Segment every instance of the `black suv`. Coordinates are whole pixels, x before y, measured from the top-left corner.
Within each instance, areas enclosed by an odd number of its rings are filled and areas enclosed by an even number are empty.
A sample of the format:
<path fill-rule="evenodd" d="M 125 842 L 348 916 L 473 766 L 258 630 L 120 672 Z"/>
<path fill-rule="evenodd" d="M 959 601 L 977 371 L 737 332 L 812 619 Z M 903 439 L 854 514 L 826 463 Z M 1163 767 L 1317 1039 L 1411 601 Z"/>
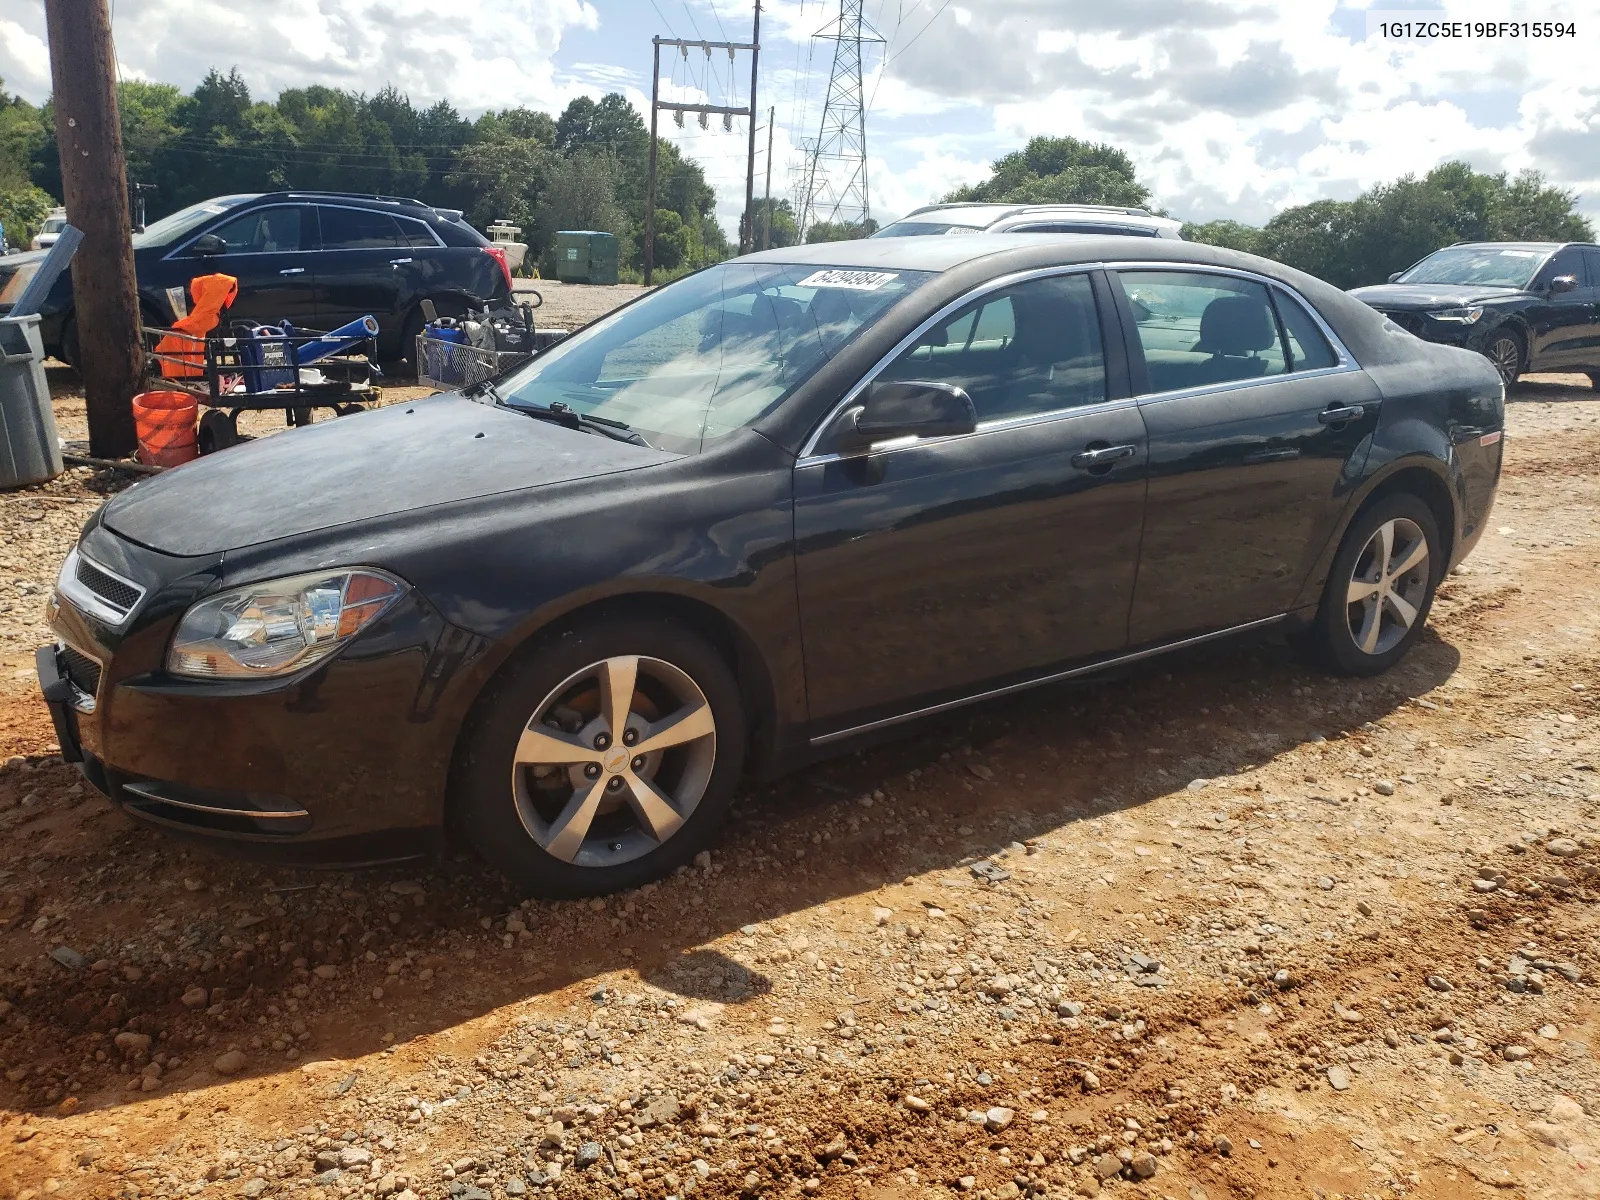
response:
<path fill-rule="evenodd" d="M 188 307 L 188 282 L 196 276 L 221 272 L 238 278 L 239 292 L 229 317 L 329 330 L 369 313 L 380 322 L 379 353 L 384 358 L 407 357 L 422 326 L 421 302 L 430 299 L 441 313 L 459 315 L 465 308 L 509 298 L 512 283 L 504 254 L 463 221 L 460 211 L 433 208 L 416 200 L 337 193 L 290 191 L 223 196 L 187 207 L 157 221 L 132 237 L 142 317 L 146 325 L 167 326 Z M 76 362 L 77 336 L 70 274 L 62 275 L 41 309 L 41 333 L 47 352 L 70 363 Z M 0 311 L 4 311 L 45 255 L 38 252 L 0 258 Z"/>
<path fill-rule="evenodd" d="M 1465 347 L 1480 352 L 1494 363 L 1508 387 L 1524 372 L 1583 372 L 1600 388 L 1600 246 L 1589 243 L 1499 242 L 1458 244 L 1435 251 L 1411 267 L 1390 277 L 1390 283 L 1352 289 L 1350 294 L 1378 310 L 1407 331 L 1426 340 Z"/>

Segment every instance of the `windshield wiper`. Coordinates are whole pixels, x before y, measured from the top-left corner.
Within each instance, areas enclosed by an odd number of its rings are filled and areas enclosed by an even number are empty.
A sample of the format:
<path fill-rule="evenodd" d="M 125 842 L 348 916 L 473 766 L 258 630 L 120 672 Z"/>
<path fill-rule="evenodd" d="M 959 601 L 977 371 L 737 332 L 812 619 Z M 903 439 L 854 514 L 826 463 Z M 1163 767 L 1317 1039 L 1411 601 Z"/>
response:
<path fill-rule="evenodd" d="M 556 401 L 547 406 L 508 403 L 495 394 L 496 403 L 538 419 L 548 420 L 571 429 L 598 433 L 616 440 L 647 447 L 651 446 L 645 438 L 625 423 L 618 420 L 580 413 L 562 401 Z"/>

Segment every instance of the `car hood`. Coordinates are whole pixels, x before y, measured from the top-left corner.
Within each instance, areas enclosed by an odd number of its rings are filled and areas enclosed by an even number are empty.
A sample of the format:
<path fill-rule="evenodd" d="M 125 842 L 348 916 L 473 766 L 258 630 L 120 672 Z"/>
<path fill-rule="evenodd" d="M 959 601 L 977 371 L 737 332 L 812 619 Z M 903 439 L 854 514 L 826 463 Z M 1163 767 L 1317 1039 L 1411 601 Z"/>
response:
<path fill-rule="evenodd" d="M 1348 294 L 1378 309 L 1421 311 L 1486 302 L 1503 301 L 1527 294 L 1518 289 L 1477 285 L 1416 284 L 1384 284 L 1351 289 Z"/>
<path fill-rule="evenodd" d="M 105 527 L 130 540 L 168 555 L 202 556 L 436 505 L 648 467 L 680 456 L 559 425 L 450 394 L 341 418 L 254 441 L 207 456 L 128 488 L 102 510 Z"/>

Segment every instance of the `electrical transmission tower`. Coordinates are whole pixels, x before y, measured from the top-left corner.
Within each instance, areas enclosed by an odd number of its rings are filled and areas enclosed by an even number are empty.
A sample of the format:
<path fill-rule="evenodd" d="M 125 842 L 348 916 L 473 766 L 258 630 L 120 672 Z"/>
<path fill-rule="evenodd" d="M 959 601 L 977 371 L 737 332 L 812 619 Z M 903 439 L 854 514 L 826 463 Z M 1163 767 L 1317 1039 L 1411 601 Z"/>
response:
<path fill-rule="evenodd" d="M 835 42 L 835 52 L 818 138 L 808 149 L 800 196 L 800 236 L 803 241 L 807 229 L 819 221 L 864 225 L 870 216 L 862 61 L 862 43 L 884 41 L 862 14 L 862 0 L 841 0 L 839 17 L 814 36 Z"/>

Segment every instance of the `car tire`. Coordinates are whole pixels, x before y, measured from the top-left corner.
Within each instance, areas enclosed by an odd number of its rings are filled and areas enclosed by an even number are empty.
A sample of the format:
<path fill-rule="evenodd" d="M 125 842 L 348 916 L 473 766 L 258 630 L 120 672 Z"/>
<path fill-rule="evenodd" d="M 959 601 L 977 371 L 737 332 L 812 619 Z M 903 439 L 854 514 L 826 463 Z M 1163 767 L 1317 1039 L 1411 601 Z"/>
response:
<path fill-rule="evenodd" d="M 660 878 L 704 849 L 725 817 L 742 771 L 746 737 L 744 706 L 735 676 L 722 655 L 691 629 L 670 620 L 618 616 L 592 621 L 544 638 L 512 661 L 481 696 L 456 763 L 451 810 L 456 826 L 474 850 L 531 894 L 547 898 L 571 898 L 615 892 Z M 623 747 L 611 743 L 611 694 L 630 688 Z"/>
<path fill-rule="evenodd" d="M 69 318 L 63 323 L 57 354 L 61 361 L 76 371 L 80 371 L 81 360 L 79 339 L 75 316 Z"/>
<path fill-rule="evenodd" d="M 1317 616 L 1299 643 L 1321 665 L 1338 674 L 1361 677 L 1381 674 L 1403 658 L 1422 633 L 1444 564 L 1443 544 L 1433 512 L 1421 498 L 1405 492 L 1384 497 L 1360 513 L 1349 528 L 1332 565 Z M 1421 557 L 1414 553 L 1420 542 Z"/>
<path fill-rule="evenodd" d="M 238 445 L 240 438 L 237 430 L 236 415 L 213 408 L 208 408 L 203 412 L 198 421 L 196 437 L 198 454 L 206 455 Z"/>
<path fill-rule="evenodd" d="M 1518 331 L 1509 327 L 1502 327 L 1491 332 L 1482 345 L 1481 352 L 1497 369 L 1508 391 L 1514 386 L 1520 376 L 1527 368 L 1527 353 L 1524 339 Z"/>
<path fill-rule="evenodd" d="M 1600 392 L 1600 372 L 1589 372 L 1587 373 L 1593 387 Z"/>

